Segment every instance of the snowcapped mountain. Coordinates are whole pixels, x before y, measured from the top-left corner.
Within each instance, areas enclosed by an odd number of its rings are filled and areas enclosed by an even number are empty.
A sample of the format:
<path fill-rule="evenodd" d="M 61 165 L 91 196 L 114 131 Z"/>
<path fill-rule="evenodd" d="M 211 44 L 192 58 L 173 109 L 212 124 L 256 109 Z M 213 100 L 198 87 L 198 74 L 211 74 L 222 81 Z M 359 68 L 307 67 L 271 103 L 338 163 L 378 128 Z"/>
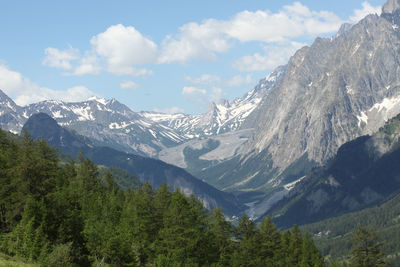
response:
<path fill-rule="evenodd" d="M 179 135 L 188 140 L 195 138 L 209 137 L 245 128 L 243 124 L 246 119 L 256 108 L 260 104 L 262 99 L 269 91 L 273 85 L 285 72 L 286 66 L 279 67 L 267 77 L 263 79 L 249 92 L 241 98 L 237 98 L 232 101 L 222 100 L 218 103 L 211 103 L 206 113 L 200 115 L 168 114 L 152 112 L 142 112 L 141 115 L 153 121 L 174 129 Z"/>
<path fill-rule="evenodd" d="M 285 69 L 283 66 L 263 80 L 252 90 L 242 98 L 238 98 L 230 102 L 225 100 L 217 104 L 212 103 L 208 111 L 202 115 L 168 114 L 149 112 L 135 112 L 123 104 L 114 99 L 108 100 L 94 97 L 82 102 L 69 103 L 61 101 L 49 100 L 20 107 L 13 102 L 10 98 L 0 91 L 0 127 L 4 129 L 19 133 L 23 125 L 30 116 L 40 112 L 48 114 L 63 126 L 93 140 L 97 144 L 105 145 L 124 151 L 152 157 L 158 157 L 159 152 L 165 149 L 176 146 L 192 139 L 208 137 L 241 129 L 244 121 L 260 103 L 262 98 L 266 95 L 278 77 L 283 74 Z"/>
<path fill-rule="evenodd" d="M 16 134 L 19 133 L 23 125 L 24 120 L 26 120 L 23 116 L 23 112 L 21 108 L 10 98 L 0 90 L 0 127 Z"/>
<path fill-rule="evenodd" d="M 154 122 L 140 115 L 114 99 L 108 100 L 94 97 L 82 102 L 70 103 L 50 100 L 32 104 L 22 108 L 25 119 L 35 113 L 42 112 L 51 116 L 61 125 L 95 141 L 99 144 L 106 145 L 121 150 L 154 157 L 162 148 L 173 146 L 185 140 L 172 129 L 168 127 Z"/>

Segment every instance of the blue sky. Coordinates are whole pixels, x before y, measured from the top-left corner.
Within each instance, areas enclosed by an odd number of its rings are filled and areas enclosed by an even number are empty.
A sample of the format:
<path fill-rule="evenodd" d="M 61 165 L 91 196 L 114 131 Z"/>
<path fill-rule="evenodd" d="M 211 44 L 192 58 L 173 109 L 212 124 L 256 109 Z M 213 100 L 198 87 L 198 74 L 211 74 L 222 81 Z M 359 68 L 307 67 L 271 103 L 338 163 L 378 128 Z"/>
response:
<path fill-rule="evenodd" d="M 368 13 L 377 13 L 386 0 L 288 1 L 270 1 L 266 0 L 228 1 L 180 1 L 176 0 L 164 1 L 127 1 L 88 1 L 43 1 L 0 1 L 0 88 L 20 105 L 24 105 L 46 99 L 58 99 L 66 101 L 81 101 L 93 95 L 108 98 L 115 98 L 136 111 L 151 111 L 201 113 L 206 110 L 210 102 L 225 98 L 231 100 L 242 95 L 253 88 L 260 79 L 268 75 L 278 65 L 286 63 L 290 56 L 300 47 L 311 44 L 316 36 L 328 37 L 334 34 L 343 22 L 355 23 Z"/>

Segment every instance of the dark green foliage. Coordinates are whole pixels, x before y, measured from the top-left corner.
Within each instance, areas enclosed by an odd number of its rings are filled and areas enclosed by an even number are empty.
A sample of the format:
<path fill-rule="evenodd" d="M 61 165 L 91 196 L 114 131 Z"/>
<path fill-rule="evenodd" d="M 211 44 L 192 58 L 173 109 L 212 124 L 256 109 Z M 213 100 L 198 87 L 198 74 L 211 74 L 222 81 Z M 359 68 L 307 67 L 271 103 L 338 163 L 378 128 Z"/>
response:
<path fill-rule="evenodd" d="M 367 225 L 375 230 L 379 238 L 379 242 L 384 242 L 382 249 L 385 255 L 387 255 L 386 259 L 390 264 L 390 266 L 400 266 L 400 257 L 397 256 L 400 249 L 400 222 L 399 218 L 400 210 L 400 194 L 393 198 L 382 205 L 366 209 L 356 212 L 344 214 L 344 215 L 301 227 L 303 231 L 309 231 L 314 238 L 316 244 L 320 250 L 322 255 L 329 257 L 334 260 L 342 260 L 348 258 L 352 244 L 351 237 L 356 230 L 357 225 Z"/>
<path fill-rule="evenodd" d="M 88 266 L 92 265 L 127 266 L 250 266 L 303 266 L 321 266 L 314 263 L 318 260 L 322 263 L 320 255 L 309 236 L 303 237 L 299 229 L 295 226 L 292 231 L 282 235 L 276 228 L 269 217 L 259 227 L 245 214 L 236 229 L 226 220 L 221 210 L 216 209 L 211 213 L 204 209 L 202 203 L 193 196 L 188 197 L 176 189 L 172 194 L 167 184 L 163 184 L 155 191 L 148 182 L 133 191 L 129 189 L 125 191 L 120 188 L 114 173 L 120 174 L 121 170 L 114 170 L 99 172 L 98 167 L 82 155 L 78 156 L 77 162 L 60 163 L 54 150 L 42 141 L 34 141 L 27 134 L 20 140 L 14 141 L 0 131 L 0 213 L 1 217 L 0 252 L 49 266 Z"/>
<path fill-rule="evenodd" d="M 351 262 L 354 266 L 359 267 L 372 267 L 387 266 L 383 258 L 383 254 L 381 250 L 382 244 L 377 241 L 377 236 L 374 230 L 368 227 L 358 226 L 358 227 L 355 233 L 352 237 L 352 246 L 351 251 L 352 255 Z"/>

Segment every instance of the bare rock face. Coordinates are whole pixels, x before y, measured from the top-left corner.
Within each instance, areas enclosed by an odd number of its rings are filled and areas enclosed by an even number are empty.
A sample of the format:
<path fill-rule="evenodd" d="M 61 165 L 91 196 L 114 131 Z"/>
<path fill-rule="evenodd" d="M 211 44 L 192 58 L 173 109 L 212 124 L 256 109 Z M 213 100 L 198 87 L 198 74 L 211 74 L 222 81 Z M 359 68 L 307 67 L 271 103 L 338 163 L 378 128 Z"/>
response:
<path fill-rule="evenodd" d="M 307 152 L 309 159 L 321 163 L 334 155 L 340 145 L 361 135 L 373 133 L 383 125 L 386 120 L 400 112 L 400 32 L 397 24 L 393 24 L 397 15 L 383 16 L 370 15 L 354 26 L 331 39 L 317 38 L 311 47 L 305 47 L 301 49 L 290 59 L 285 76 L 272 89 L 259 108 L 260 115 L 256 123 L 257 127 L 254 136 L 247 144 L 247 152 L 258 153 L 265 150 L 271 155 L 275 166 L 284 169 Z M 388 2 L 384 8 L 384 12 L 391 12 L 399 8 L 399 0 Z"/>
<path fill-rule="evenodd" d="M 398 9 L 400 8 L 400 1 L 398 0 L 388 0 L 385 4 L 382 9 L 382 13 L 392 13 Z"/>

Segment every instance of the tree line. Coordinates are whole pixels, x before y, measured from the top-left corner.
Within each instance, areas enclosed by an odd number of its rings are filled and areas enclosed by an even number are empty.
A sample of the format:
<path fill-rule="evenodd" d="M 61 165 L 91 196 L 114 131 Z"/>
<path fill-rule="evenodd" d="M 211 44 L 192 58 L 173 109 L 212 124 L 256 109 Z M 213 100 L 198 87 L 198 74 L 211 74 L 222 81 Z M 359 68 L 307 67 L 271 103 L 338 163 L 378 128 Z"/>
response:
<path fill-rule="evenodd" d="M 5 131 L 0 131 L 0 252 L 49 266 L 94 266 L 99 265 L 122 266 L 308 266 L 324 266 L 324 261 L 309 234 L 303 234 L 296 225 L 290 230 L 282 232 L 277 229 L 269 216 L 258 227 L 246 214 L 241 217 L 236 227 L 226 220 L 220 208 L 209 211 L 204 209 L 201 202 L 194 196 L 187 197 L 177 189 L 172 193 L 166 183 L 156 190 L 146 183 L 136 190 L 122 190 L 118 187 L 112 174 L 108 172 L 101 176 L 96 165 L 80 154 L 76 161 L 60 162 L 55 150 L 41 140 L 35 142 L 27 133 L 21 138 L 10 137 Z"/>

